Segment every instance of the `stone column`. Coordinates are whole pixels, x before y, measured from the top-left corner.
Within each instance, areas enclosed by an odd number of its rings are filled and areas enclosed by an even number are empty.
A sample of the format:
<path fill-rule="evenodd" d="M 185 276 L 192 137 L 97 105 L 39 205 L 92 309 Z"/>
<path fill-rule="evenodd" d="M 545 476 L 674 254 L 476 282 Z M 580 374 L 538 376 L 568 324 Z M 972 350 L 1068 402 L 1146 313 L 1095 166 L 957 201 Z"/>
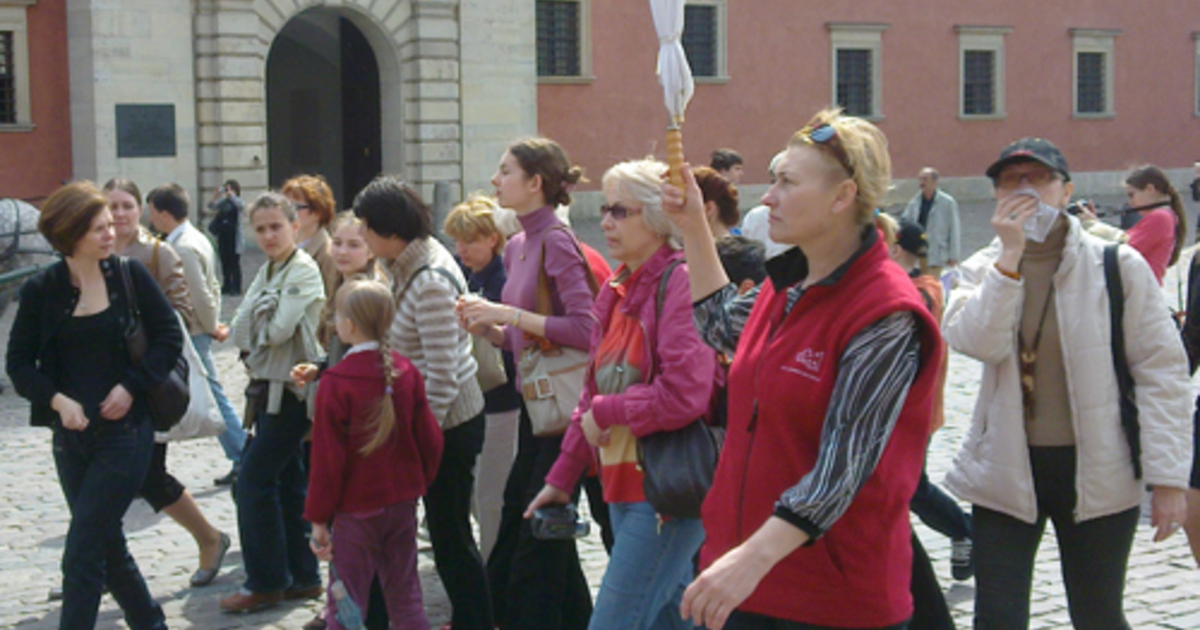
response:
<path fill-rule="evenodd" d="M 466 193 L 482 190 L 491 192 L 490 179 L 503 152 L 511 142 L 521 137 L 537 134 L 537 101 L 535 3 L 528 0 L 462 0 L 461 12 L 462 124 L 463 182 Z"/>
<path fill-rule="evenodd" d="M 265 112 L 265 68 L 267 51 L 274 33 L 260 34 L 262 26 L 252 0 L 196 0 L 195 41 L 196 112 L 198 129 L 200 182 L 205 201 L 225 179 L 236 179 L 241 184 L 244 198 L 250 198 L 267 187 Z"/>
<path fill-rule="evenodd" d="M 447 182 L 450 186 L 450 199 L 460 199 L 462 194 L 462 165 L 460 87 L 459 0 L 413 0 L 409 19 L 403 30 L 407 30 L 407 37 L 400 37 L 401 72 L 405 79 L 404 136 L 404 168 L 406 175 L 426 200 L 432 200 L 434 183 Z"/>

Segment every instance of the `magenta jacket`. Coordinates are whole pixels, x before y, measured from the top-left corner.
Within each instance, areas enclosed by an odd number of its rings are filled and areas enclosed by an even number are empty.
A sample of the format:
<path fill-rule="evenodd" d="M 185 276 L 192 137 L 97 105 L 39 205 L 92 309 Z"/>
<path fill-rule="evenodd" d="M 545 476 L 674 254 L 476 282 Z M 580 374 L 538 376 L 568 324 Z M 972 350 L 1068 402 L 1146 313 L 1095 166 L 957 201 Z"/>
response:
<path fill-rule="evenodd" d="M 562 442 L 560 455 L 546 478 L 548 485 L 570 492 L 595 458 L 595 450 L 586 441 L 580 423 L 583 414 L 590 408 L 600 428 L 625 424 L 636 437 L 681 428 L 709 411 L 714 385 L 723 381 L 715 351 L 701 340 L 693 324 L 687 264 L 680 264 L 673 271 L 667 287 L 660 322 L 656 310 L 657 294 L 663 273 L 672 261 L 683 258 L 683 253 L 664 245 L 645 264 L 620 304 L 623 314 L 641 322 L 645 328 L 647 347 L 652 355 L 645 364 L 654 366 L 652 383 L 632 385 L 621 394 L 594 395 L 595 384 L 590 371 L 577 407 Z M 593 312 L 600 323 L 591 333 L 591 361 L 595 362 L 595 352 L 607 328 L 618 297 L 612 287 L 605 284 L 596 300 Z M 614 280 L 623 280 L 629 274 L 623 265 L 614 276 Z"/>
<path fill-rule="evenodd" d="M 502 293 L 502 303 L 528 311 L 535 311 L 539 264 L 543 240 L 546 245 L 545 263 L 550 282 L 550 288 L 556 315 L 547 318 L 545 326 L 546 338 L 555 344 L 587 350 L 596 320 L 592 313 L 593 299 L 585 274 L 591 273 L 586 261 L 577 251 L 574 234 L 559 221 L 550 205 L 526 215 L 517 217 L 524 229 L 509 240 L 502 258 L 507 277 Z M 521 352 L 527 344 L 522 330 L 513 326 L 506 326 L 504 347 L 519 361 Z"/>

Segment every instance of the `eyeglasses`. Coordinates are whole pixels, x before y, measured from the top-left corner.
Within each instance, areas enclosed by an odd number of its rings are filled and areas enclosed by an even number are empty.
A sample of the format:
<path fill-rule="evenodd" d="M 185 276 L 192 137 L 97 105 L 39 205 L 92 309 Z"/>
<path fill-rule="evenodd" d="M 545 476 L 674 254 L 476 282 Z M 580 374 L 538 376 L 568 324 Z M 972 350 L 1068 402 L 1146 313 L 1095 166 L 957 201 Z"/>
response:
<path fill-rule="evenodd" d="M 611 215 L 614 220 L 622 220 L 631 215 L 641 214 L 641 209 L 631 209 L 619 203 L 615 203 L 600 206 L 601 218 L 607 215 Z"/>
<path fill-rule="evenodd" d="M 831 124 L 826 123 L 815 126 L 807 126 L 800 130 L 797 135 L 807 144 L 811 146 L 823 146 L 829 148 L 849 176 L 853 178 L 855 169 L 840 140 L 837 130 Z"/>
<path fill-rule="evenodd" d="M 996 188 L 1010 190 L 1017 188 L 1023 178 L 1030 185 L 1034 187 L 1040 187 L 1058 179 L 1058 174 L 1050 169 L 1039 167 L 1034 167 L 1026 170 L 1007 169 L 1000 173 L 995 182 Z"/>

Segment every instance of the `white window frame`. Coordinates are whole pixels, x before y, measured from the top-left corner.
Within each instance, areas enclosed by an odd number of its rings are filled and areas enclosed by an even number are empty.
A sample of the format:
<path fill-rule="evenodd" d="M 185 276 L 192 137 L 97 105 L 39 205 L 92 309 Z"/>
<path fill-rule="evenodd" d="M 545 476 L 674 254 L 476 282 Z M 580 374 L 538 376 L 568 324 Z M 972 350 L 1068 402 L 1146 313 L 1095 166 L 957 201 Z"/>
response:
<path fill-rule="evenodd" d="M 1114 84 L 1115 39 L 1122 31 L 1114 29 L 1071 29 L 1072 43 L 1071 107 L 1073 117 L 1080 119 L 1109 119 L 1115 117 Z M 1079 74 L 1078 61 L 1080 53 L 1100 53 L 1104 55 L 1105 74 L 1104 78 L 1105 110 L 1099 113 L 1083 112 L 1078 111 L 1078 88 Z"/>
<path fill-rule="evenodd" d="M 958 105 L 959 119 L 972 121 L 987 120 L 1000 120 L 1006 118 L 1005 79 L 1005 36 L 1012 31 L 1012 27 L 998 26 L 978 26 L 960 25 L 955 27 L 959 37 L 959 78 Z M 993 70 L 993 87 L 994 111 L 989 114 L 969 114 L 965 112 L 966 56 L 967 51 L 985 51 L 993 53 L 995 62 Z"/>
<path fill-rule="evenodd" d="M 717 30 L 716 37 L 717 56 L 716 63 L 716 76 L 708 77 L 695 76 L 694 81 L 698 84 L 723 84 L 729 81 L 727 62 L 727 0 L 686 0 L 685 5 L 700 5 L 716 7 L 716 26 Z"/>
<path fill-rule="evenodd" d="M 837 63 L 838 51 L 844 49 L 861 50 L 865 49 L 871 51 L 872 113 L 862 117 L 868 120 L 879 121 L 884 119 L 882 93 L 882 34 L 891 25 L 872 23 L 852 23 L 830 22 L 825 25 L 830 33 L 831 54 L 830 63 L 831 72 L 830 101 L 833 106 L 837 106 L 837 88 L 838 80 Z"/>
<path fill-rule="evenodd" d="M 36 0 L 0 0 L 0 31 L 13 31 L 13 71 L 15 75 L 16 107 L 16 123 L 0 123 L 0 132 L 28 132 L 34 130 L 30 102 L 30 82 L 27 21 L 26 12 L 27 8 L 36 4 Z"/>
<path fill-rule="evenodd" d="M 579 27 L 580 35 L 579 40 L 580 74 L 575 76 L 538 76 L 538 82 L 544 84 L 585 84 L 592 83 L 595 79 L 592 68 L 591 13 L 590 8 L 591 0 L 555 0 L 559 1 L 574 2 L 579 5 L 580 23 Z M 535 58 L 538 53 L 535 49 Z M 535 48 L 537 44 L 535 40 Z"/>

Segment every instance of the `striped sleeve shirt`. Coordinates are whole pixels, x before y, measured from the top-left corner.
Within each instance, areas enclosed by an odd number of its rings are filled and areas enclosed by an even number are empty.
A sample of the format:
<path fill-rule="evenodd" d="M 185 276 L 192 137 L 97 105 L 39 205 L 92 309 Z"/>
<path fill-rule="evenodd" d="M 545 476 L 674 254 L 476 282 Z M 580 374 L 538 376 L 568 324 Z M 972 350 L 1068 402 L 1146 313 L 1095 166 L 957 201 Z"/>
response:
<path fill-rule="evenodd" d="M 394 268 L 399 272 L 396 276 L 397 307 L 390 333 L 390 341 L 394 350 L 412 361 L 424 378 L 427 398 L 434 415 L 443 429 L 449 429 L 471 419 L 483 409 L 483 397 L 475 378 L 477 367 L 472 355 L 471 336 L 456 323 L 455 307 L 459 293 L 448 277 L 431 270 L 417 271 L 423 266 L 440 267 L 461 275 L 451 256 L 441 246 L 426 239 L 418 239 L 409 244 Z M 465 286 L 465 280 L 459 279 L 459 286 Z M 426 253 L 413 248 L 427 249 Z"/>
<path fill-rule="evenodd" d="M 911 312 L 897 312 L 867 326 L 852 338 L 839 360 L 837 377 L 823 427 L 817 462 L 814 468 L 783 494 L 776 505 L 775 514 L 806 532 L 813 541 L 830 528 L 845 512 L 878 463 L 898 419 L 908 392 L 919 370 L 919 339 L 915 317 Z M 720 352 L 733 353 L 758 292 L 739 297 L 731 284 L 694 304 L 693 321 L 705 342 Z M 805 291 L 798 283 L 788 288 L 786 309 L 788 313 Z"/>

